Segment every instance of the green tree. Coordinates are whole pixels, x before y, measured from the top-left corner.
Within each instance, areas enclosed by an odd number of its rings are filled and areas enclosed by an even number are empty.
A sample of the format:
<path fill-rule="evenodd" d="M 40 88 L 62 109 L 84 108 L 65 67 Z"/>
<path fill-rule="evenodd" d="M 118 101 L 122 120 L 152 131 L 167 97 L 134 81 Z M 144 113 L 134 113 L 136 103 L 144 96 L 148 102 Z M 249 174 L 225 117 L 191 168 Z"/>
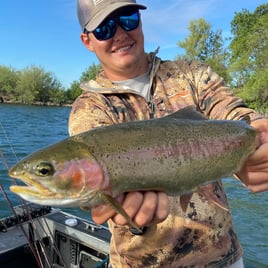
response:
<path fill-rule="evenodd" d="M 196 60 L 207 63 L 220 75 L 228 82 L 229 78 L 227 71 L 226 64 L 228 58 L 228 54 L 224 46 L 224 42 L 221 30 L 213 31 L 212 32 L 211 25 L 202 18 L 201 19 L 195 20 L 190 21 L 188 29 L 190 33 L 188 37 L 185 38 L 185 40 L 177 42 L 179 47 L 184 48 L 185 52 L 185 58 L 189 60 Z"/>
<path fill-rule="evenodd" d="M 231 31 L 233 35 L 233 38 L 230 44 L 231 55 L 230 62 L 230 74 L 233 78 L 234 86 L 239 94 L 254 108 L 267 109 L 268 91 L 268 32 L 268 4 L 263 4 L 256 8 L 254 12 L 252 13 L 245 9 L 241 12 L 237 13 L 231 23 Z"/>
<path fill-rule="evenodd" d="M 80 82 L 83 82 L 91 80 L 96 78 L 96 76 L 100 70 L 101 68 L 100 64 L 97 65 L 94 63 L 86 69 L 82 74 L 80 78 Z"/>
<path fill-rule="evenodd" d="M 49 102 L 53 103 L 52 104 L 62 105 L 67 102 L 66 93 L 63 89 L 60 88 L 62 87 L 56 87 L 52 89 L 51 89 L 49 93 Z"/>
<path fill-rule="evenodd" d="M 68 100 L 73 101 L 82 93 L 82 89 L 80 87 L 80 83 L 87 82 L 87 81 L 96 79 L 96 77 L 101 68 L 101 65 L 99 64 L 97 65 L 94 63 L 90 66 L 81 74 L 80 81 L 74 81 L 71 85 L 70 89 L 68 89 L 66 93 L 67 97 Z"/>
<path fill-rule="evenodd" d="M 11 100 L 12 96 L 15 92 L 16 86 L 17 81 L 19 72 L 18 72 L 11 67 L 1 66 L 0 67 L 0 96 L 4 101 L 7 100 Z"/>
<path fill-rule="evenodd" d="M 82 89 L 80 87 L 80 82 L 78 81 L 73 81 L 69 90 L 67 90 L 66 95 L 67 101 L 68 99 L 71 103 L 72 102 L 82 93 Z"/>
<path fill-rule="evenodd" d="M 26 68 L 21 71 L 17 84 L 16 97 L 19 102 L 26 103 L 30 104 L 36 102 L 46 103 L 51 101 L 51 97 L 54 92 L 58 92 L 61 88 L 61 84 L 60 83 L 53 73 L 45 71 L 42 67 L 37 67 L 33 65 Z"/>

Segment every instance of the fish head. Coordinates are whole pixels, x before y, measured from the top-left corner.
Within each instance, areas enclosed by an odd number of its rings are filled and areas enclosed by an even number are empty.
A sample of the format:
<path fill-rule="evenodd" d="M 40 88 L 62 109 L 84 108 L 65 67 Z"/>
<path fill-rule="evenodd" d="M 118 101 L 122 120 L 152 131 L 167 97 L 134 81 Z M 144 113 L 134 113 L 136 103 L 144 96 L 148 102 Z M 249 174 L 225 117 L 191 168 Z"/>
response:
<path fill-rule="evenodd" d="M 10 187 L 11 191 L 19 195 L 24 199 L 31 202 L 43 205 L 62 206 L 85 206 L 90 207 L 101 202 L 98 194 L 104 183 L 104 173 L 101 166 L 90 153 L 88 148 L 84 144 L 68 139 L 62 142 L 48 147 L 33 154 L 23 159 L 9 170 L 9 176 L 20 180 L 27 185 L 14 185 Z"/>

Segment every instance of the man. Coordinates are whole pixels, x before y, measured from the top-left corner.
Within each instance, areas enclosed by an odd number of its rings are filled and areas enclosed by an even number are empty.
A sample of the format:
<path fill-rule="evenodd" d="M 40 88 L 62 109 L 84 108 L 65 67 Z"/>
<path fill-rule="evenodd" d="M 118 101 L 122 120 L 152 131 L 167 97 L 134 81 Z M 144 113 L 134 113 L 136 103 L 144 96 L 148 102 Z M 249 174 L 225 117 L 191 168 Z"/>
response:
<path fill-rule="evenodd" d="M 162 117 L 187 106 L 194 105 L 209 119 L 223 119 L 240 120 L 247 116 L 251 118 L 253 126 L 260 130 L 257 139 L 258 149 L 250 156 L 245 165 L 236 175 L 253 193 L 268 190 L 268 121 L 260 118 L 254 111 L 246 107 L 242 100 L 234 96 L 217 74 L 204 64 L 182 61 L 174 62 L 161 60 L 153 53 L 147 54 L 144 50 L 144 39 L 139 11 L 147 8 L 133 0 L 78 0 L 78 16 L 82 31 L 81 40 L 88 49 L 96 54 L 102 66 L 102 70 L 95 81 L 89 81 L 81 86 L 84 91 L 73 105 L 69 122 L 69 130 L 72 135 L 97 127 L 131 121 Z M 164 192 L 129 192 L 119 196 L 118 200 L 134 222 L 140 226 L 146 226 L 142 235 L 138 235 L 126 225 L 126 220 L 107 205 L 98 206 L 92 210 L 92 216 L 96 223 L 103 223 L 109 220 L 109 226 L 112 233 L 110 258 L 112 267 L 116 268 L 121 267 L 243 267 L 242 251 L 233 227 L 230 211 L 222 209 L 204 195 L 202 191 L 194 192 L 185 204 L 181 204 L 178 197 L 168 197 Z M 227 200 L 221 181 L 205 186 L 207 191 L 227 207 Z"/>

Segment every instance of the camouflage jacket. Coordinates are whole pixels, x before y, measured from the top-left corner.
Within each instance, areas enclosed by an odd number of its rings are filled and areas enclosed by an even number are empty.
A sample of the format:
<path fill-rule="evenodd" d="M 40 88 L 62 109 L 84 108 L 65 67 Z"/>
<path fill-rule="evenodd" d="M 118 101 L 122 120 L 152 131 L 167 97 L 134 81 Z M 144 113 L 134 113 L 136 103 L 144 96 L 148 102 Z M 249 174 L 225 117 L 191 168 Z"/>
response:
<path fill-rule="evenodd" d="M 147 56 L 151 67 L 150 74 L 150 101 L 146 100 L 130 89 L 120 88 L 107 79 L 101 72 L 96 80 L 87 82 L 81 86 L 84 91 L 78 99 L 74 102 L 69 120 L 69 129 L 71 136 L 95 127 L 121 123 L 126 121 L 147 119 L 155 117 L 162 117 L 189 105 L 194 105 L 209 119 L 227 119 L 236 120 L 248 116 L 254 120 L 257 115 L 244 104 L 242 100 L 234 96 L 232 92 L 224 83 L 222 79 L 207 65 L 195 62 L 177 61 L 162 61 L 152 53 Z M 161 223 L 148 228 L 143 235 L 133 235 L 127 226 L 117 226 L 110 220 L 109 225 L 112 234 L 110 254 L 112 267 L 116 268 L 125 267 L 137 268 L 144 267 L 228 267 L 242 256 L 242 251 L 233 226 L 230 211 L 224 210 L 209 200 L 203 195 L 203 191 L 196 191 L 183 210 L 178 197 L 170 197 L 170 213 L 167 219 Z M 206 191 L 210 191 L 221 203 L 228 207 L 227 199 L 221 182 L 205 185 Z"/>

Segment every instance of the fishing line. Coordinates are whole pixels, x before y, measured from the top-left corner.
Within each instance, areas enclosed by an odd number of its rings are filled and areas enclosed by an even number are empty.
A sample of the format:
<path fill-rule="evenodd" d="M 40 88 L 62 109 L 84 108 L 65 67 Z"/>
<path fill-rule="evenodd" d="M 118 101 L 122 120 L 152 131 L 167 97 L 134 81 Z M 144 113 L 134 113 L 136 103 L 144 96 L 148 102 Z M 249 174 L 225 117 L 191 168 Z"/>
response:
<path fill-rule="evenodd" d="M 4 197 L 12 211 L 21 230 L 24 236 L 25 237 L 30 248 L 38 265 L 40 268 L 44 268 L 44 265 L 42 263 L 41 257 L 35 241 L 31 241 L 30 237 L 26 232 L 13 205 L 10 200 L 5 189 L 4 188 L 2 184 L 0 184 L 0 188 L 2 192 Z M 17 196 L 22 207 L 25 212 L 26 216 L 27 214 L 29 218 L 28 224 L 30 224 L 29 227 L 29 233 L 30 231 L 30 226 L 33 230 L 31 231 L 33 232 L 40 238 L 40 234 L 37 229 L 34 221 L 29 210 L 29 205 L 21 198 Z M 14 148 L 3 125 L 1 121 L 0 122 L 0 127 L 2 131 L 4 139 L 5 139 L 10 150 L 15 159 L 16 162 L 18 162 L 18 158 Z M 7 171 L 10 169 L 7 159 L 1 147 L 0 148 L 0 156 Z M 44 245 L 41 240 L 38 240 L 44 257 L 47 263 L 47 264 L 50 268 L 52 267 L 50 263 L 49 262 L 48 257 L 44 249 Z M 12 178 L 13 182 L 17 185 L 17 180 Z M 45 234 L 47 233 L 44 230 Z"/>
<path fill-rule="evenodd" d="M 35 259 L 40 267 L 44 267 L 41 262 L 41 261 L 38 256 L 33 245 L 30 240 L 22 224 L 19 219 L 17 214 L 7 194 L 6 193 L 5 189 L 3 188 L 2 184 L 0 184 L 0 188 L 2 192 L 14 215 L 17 219 L 18 225 L 20 228 L 27 241 L 30 248 L 33 254 Z"/>
<path fill-rule="evenodd" d="M 62 263 L 63 267 L 63 268 L 67 268 L 67 265 L 66 265 L 62 255 L 58 247 L 53 239 L 52 239 L 51 243 L 52 243 L 52 246 L 55 251 L 56 255 L 58 256 Z M 38 217 L 38 219 L 37 219 L 39 223 L 41 228 L 42 228 L 44 233 L 48 236 L 50 236 L 52 238 L 53 238 L 54 235 L 53 234 L 51 231 L 51 230 L 47 222 L 47 220 L 45 217 L 42 219 L 45 224 L 47 229 L 49 233 L 49 235 L 47 233 L 47 232 L 44 227 L 41 223 Z"/>
<path fill-rule="evenodd" d="M 4 127 L 1 121 L 0 120 L 0 125 L 4 135 L 4 137 L 6 140 L 9 147 L 10 147 L 11 151 L 15 158 L 16 162 L 18 162 L 18 158 L 14 148 L 12 145 L 12 144 L 9 138 L 8 137 L 7 132 L 6 132 Z M 9 167 L 9 166 L 7 162 L 1 149 L 0 147 L 1 152 L 1 156 L 5 165 L 8 171 Z"/>

